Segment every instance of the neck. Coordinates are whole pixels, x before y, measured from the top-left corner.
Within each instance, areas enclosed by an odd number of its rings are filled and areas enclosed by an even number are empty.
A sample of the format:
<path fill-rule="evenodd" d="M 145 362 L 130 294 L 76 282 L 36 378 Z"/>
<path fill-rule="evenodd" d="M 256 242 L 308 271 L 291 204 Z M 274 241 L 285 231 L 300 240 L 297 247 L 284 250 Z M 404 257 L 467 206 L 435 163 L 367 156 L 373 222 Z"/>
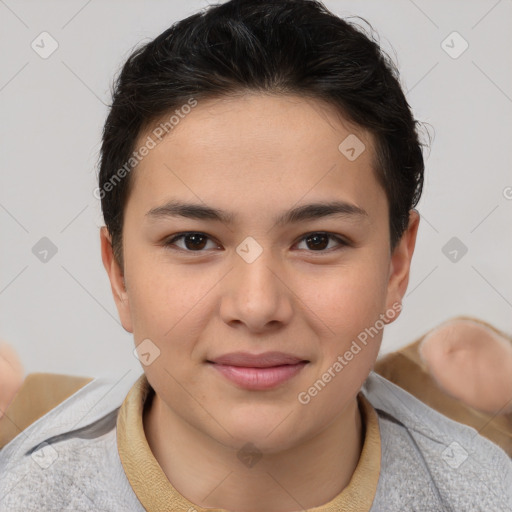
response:
<path fill-rule="evenodd" d="M 237 458 L 238 448 L 226 447 L 185 422 L 170 410 L 156 394 L 145 409 L 143 421 L 147 441 L 155 457 L 168 479 L 179 493 L 198 506 L 250 512 L 265 510 L 269 512 L 291 512 L 320 506 L 332 500 L 348 485 L 357 465 L 363 446 L 363 426 L 356 398 L 322 431 L 292 449 L 263 455 L 256 464 L 245 467 Z"/>

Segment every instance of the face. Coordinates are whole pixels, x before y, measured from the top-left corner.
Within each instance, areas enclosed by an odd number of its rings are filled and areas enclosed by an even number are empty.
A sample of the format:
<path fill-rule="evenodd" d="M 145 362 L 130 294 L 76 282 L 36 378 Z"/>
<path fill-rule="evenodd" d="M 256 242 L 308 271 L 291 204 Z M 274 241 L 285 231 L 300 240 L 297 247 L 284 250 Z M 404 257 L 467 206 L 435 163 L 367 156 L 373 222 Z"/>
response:
<path fill-rule="evenodd" d="M 120 269 L 112 255 L 106 229 L 101 230 L 103 259 L 124 328 L 133 333 L 136 346 L 144 342 L 147 365 L 142 366 L 157 396 L 172 415 L 226 446 L 238 447 L 250 441 L 264 451 L 283 450 L 317 434 L 334 421 L 354 399 L 377 358 L 386 314 L 390 322 L 399 315 L 398 305 L 406 290 L 418 219 L 413 211 L 409 228 L 394 251 L 390 252 L 387 198 L 373 171 L 374 150 L 372 136 L 347 122 L 322 102 L 294 96 L 251 95 L 199 102 L 139 164 L 132 177 L 133 185 L 125 210 L 123 233 L 124 269 Z M 355 151 L 340 145 L 349 136 Z M 142 133 L 139 145 L 148 137 Z"/>

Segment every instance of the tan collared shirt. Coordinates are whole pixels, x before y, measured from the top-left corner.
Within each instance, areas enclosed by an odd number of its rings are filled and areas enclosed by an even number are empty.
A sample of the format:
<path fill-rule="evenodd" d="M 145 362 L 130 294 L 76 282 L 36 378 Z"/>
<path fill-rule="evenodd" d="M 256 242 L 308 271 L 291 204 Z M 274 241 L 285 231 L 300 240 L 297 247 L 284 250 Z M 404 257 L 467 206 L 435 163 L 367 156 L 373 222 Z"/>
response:
<path fill-rule="evenodd" d="M 133 386 L 121 406 L 117 421 L 117 441 L 120 458 L 127 478 L 138 499 L 148 512 L 174 511 L 193 512 L 227 512 L 223 509 L 203 508 L 187 500 L 169 481 L 154 456 L 147 441 L 143 426 L 143 415 L 144 403 L 150 394 L 154 392 L 143 374 Z M 369 511 L 374 500 L 380 473 L 381 459 L 381 440 L 377 412 L 361 392 L 357 395 L 358 405 L 361 412 L 364 434 L 363 449 L 358 463 L 348 486 L 329 502 L 321 506 L 309 510 L 313 512 L 338 512 L 342 510 L 348 512 L 362 512 Z"/>
<path fill-rule="evenodd" d="M 0 450 L 0 509 L 12 511 L 71 510 L 75 512 L 104 511 L 144 512 L 149 511 L 197 512 L 206 510 L 190 502 L 171 485 L 152 454 L 144 434 L 143 423 L 144 406 L 153 391 L 142 376 L 135 385 L 127 372 L 119 379 L 94 379 L 25 429 Z M 358 394 L 358 404 L 365 428 L 362 453 L 351 480 L 344 490 L 328 503 L 311 510 L 336 512 L 419 510 L 433 512 L 481 510 L 508 512 L 512 511 L 512 461 L 505 452 L 472 428 L 446 418 L 391 382 L 371 371 Z"/>

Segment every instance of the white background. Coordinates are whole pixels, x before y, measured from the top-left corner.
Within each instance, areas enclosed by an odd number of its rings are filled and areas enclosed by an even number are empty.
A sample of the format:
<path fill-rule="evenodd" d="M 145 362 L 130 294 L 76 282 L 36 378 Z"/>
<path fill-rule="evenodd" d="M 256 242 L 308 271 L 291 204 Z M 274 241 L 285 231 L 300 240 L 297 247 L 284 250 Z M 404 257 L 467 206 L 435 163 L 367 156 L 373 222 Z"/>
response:
<path fill-rule="evenodd" d="M 93 195 L 102 127 L 106 116 L 112 78 L 136 44 L 154 38 L 174 22 L 207 5 L 205 1 L 87 1 L 37 2 L 0 0 L 0 146 L 0 337 L 12 343 L 21 356 L 26 372 L 42 371 L 89 376 L 116 376 L 141 366 L 133 355 L 133 337 L 121 328 L 100 256 L 99 231 L 102 221 L 99 202 Z M 416 117 L 431 126 L 436 135 L 427 161 L 424 195 L 418 207 L 422 217 L 409 287 L 401 317 L 385 331 L 381 355 L 408 344 L 442 321 L 461 314 L 478 317 L 505 331 L 512 332 L 512 188 L 511 156 L 512 136 L 512 1 L 376 1 L 360 2 L 329 1 L 324 4 L 338 15 L 359 15 L 371 23 L 400 68 L 403 85 Z M 30 46 L 43 30 L 49 32 L 60 46 L 48 59 L 42 59 Z M 440 44 L 455 30 L 470 44 L 467 50 L 455 60 L 446 53 Z M 32 252 L 32 248 L 42 237 L 49 237 L 59 252 L 44 264 Z M 468 252 L 454 264 L 441 249 L 454 236 L 468 247 Z M 457 50 L 462 42 L 452 36 L 446 41 Z"/>

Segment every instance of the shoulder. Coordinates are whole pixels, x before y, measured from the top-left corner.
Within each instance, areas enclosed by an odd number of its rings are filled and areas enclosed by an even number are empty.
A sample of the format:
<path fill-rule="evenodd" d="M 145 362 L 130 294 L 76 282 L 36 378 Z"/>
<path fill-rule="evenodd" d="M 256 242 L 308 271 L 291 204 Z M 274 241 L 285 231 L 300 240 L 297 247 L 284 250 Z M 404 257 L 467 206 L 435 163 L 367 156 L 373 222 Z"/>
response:
<path fill-rule="evenodd" d="M 6 411 L 0 418 L 0 449 L 34 422 L 66 399 L 88 383 L 93 380 L 92 378 L 50 373 L 37 373 L 29 373 L 21 384 L 19 389 Z"/>
<path fill-rule="evenodd" d="M 452 420 L 429 407 L 409 393 L 376 373 L 371 372 L 361 390 L 376 410 L 379 418 L 382 456 L 380 485 L 387 490 L 384 494 L 391 500 L 394 494 L 396 500 L 403 503 L 404 495 L 410 495 L 410 500 L 416 500 L 421 509 L 421 498 L 428 502 L 431 510 L 459 510 L 490 509 L 498 511 L 512 511 L 512 461 L 501 448 L 482 436 L 473 428 Z"/>
<path fill-rule="evenodd" d="M 133 372 L 127 372 L 121 379 L 93 379 L 29 426 L 0 450 L 0 509 L 17 510 L 91 510 L 107 510 L 113 499 L 120 502 L 133 500 L 133 493 L 124 475 L 117 451 L 116 430 L 117 411 L 137 377 Z M 37 489 L 37 499 L 33 491 Z"/>

